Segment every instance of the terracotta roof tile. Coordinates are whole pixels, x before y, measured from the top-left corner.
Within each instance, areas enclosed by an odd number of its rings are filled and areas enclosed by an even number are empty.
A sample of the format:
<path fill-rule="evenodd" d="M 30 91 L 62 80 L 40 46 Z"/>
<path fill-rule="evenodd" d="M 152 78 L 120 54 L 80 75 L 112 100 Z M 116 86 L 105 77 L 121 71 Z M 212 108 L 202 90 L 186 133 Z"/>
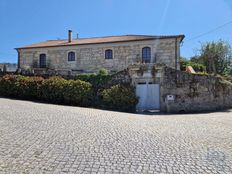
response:
<path fill-rule="evenodd" d="M 185 36 L 183 35 L 177 35 L 161 36 L 143 35 L 124 35 L 122 36 L 113 36 L 103 37 L 87 38 L 73 39 L 72 42 L 68 42 L 68 40 L 50 40 L 43 42 L 33 44 L 21 47 L 15 49 L 32 48 L 53 47 L 61 46 L 80 45 L 92 44 L 109 43 L 121 42 L 132 41 L 136 41 L 149 40 L 156 39 L 175 38 L 181 38 L 182 41 Z"/>

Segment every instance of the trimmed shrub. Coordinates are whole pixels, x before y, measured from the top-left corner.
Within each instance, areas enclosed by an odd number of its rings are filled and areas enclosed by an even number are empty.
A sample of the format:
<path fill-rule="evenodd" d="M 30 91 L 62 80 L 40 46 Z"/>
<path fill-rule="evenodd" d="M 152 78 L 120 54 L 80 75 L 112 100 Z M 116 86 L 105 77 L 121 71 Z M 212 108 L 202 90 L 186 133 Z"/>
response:
<path fill-rule="evenodd" d="M 42 82 L 41 89 L 41 99 L 49 102 L 56 103 L 64 103 L 64 94 L 63 94 L 65 89 L 66 81 L 66 80 L 60 77 L 52 77 L 48 79 L 46 79 Z"/>
<path fill-rule="evenodd" d="M 92 97 L 92 106 L 96 107 L 100 107 L 102 105 L 99 94 L 100 96 L 100 91 L 101 91 L 109 86 L 108 83 L 111 79 L 112 78 L 111 76 L 106 74 L 103 72 L 99 72 L 96 74 L 83 74 L 76 76 L 75 80 L 76 79 L 81 80 L 89 83 L 92 84 L 92 88 L 93 92 Z"/>
<path fill-rule="evenodd" d="M 97 74 L 83 74 L 76 76 L 75 80 L 76 78 L 76 80 L 80 80 L 91 83 L 95 92 L 99 90 L 101 88 L 105 88 L 106 85 L 109 80 L 111 80 L 111 76 L 109 75 L 107 75 L 99 73 Z"/>
<path fill-rule="evenodd" d="M 52 77 L 48 79 L 44 79 L 41 77 L 30 77 L 18 75 L 5 75 L 0 78 L 0 96 L 17 98 L 24 99 L 39 100 L 46 101 L 50 103 L 66 104 L 70 105 L 83 106 L 93 106 L 98 108 L 109 109 L 120 111 L 133 112 L 135 111 L 135 107 L 138 101 L 134 92 L 134 89 L 129 86 L 123 85 L 117 85 L 113 86 L 108 89 L 105 89 L 106 84 L 111 76 L 105 75 L 96 74 L 94 75 L 83 75 L 80 77 L 84 77 L 91 81 L 93 80 L 93 84 L 96 85 L 95 88 L 88 82 L 80 80 L 66 80 L 60 77 Z M 99 79 L 96 81 L 94 80 Z"/>
<path fill-rule="evenodd" d="M 93 94 L 92 89 L 92 85 L 89 83 L 79 80 L 69 80 L 65 82 L 67 83 L 66 84 L 64 92 L 64 102 L 67 104 L 75 105 L 80 106 L 91 106 L 93 102 L 93 97 L 92 99 Z"/>
<path fill-rule="evenodd" d="M 27 77 L 21 76 L 20 80 L 19 78 L 20 90 L 19 90 L 20 92 L 19 97 L 22 98 L 27 99 L 31 99 L 35 100 L 40 99 L 41 91 L 40 91 L 42 83 L 44 79 L 41 77 Z"/>
<path fill-rule="evenodd" d="M 4 76 L 0 78 L 0 94 L 1 96 L 10 97 L 15 97 L 25 99 L 37 99 L 39 94 L 39 89 L 41 84 L 43 80 L 43 78 L 39 77 L 27 77 L 19 75 L 11 75 L 7 74 L 9 75 L 4 75 Z"/>
<path fill-rule="evenodd" d="M 105 109 L 110 109 L 120 111 L 133 112 L 135 111 L 135 107 L 138 102 L 138 99 L 135 94 L 134 89 L 129 86 L 119 85 L 115 85 L 108 89 L 103 90 L 101 93 L 102 98 L 103 106 Z"/>
<path fill-rule="evenodd" d="M 90 106 L 92 103 L 91 97 L 92 95 L 92 87 L 90 83 L 78 80 L 66 80 L 60 77 L 52 77 L 45 80 L 41 77 L 29 77 L 18 75 L 6 75 L 0 78 L 0 96 L 8 97 L 12 97 L 24 99 L 41 100 L 54 103 L 61 103 L 80 106 Z"/>
<path fill-rule="evenodd" d="M 41 86 L 41 96 L 43 100 L 55 103 L 63 103 L 72 105 L 83 106 L 90 106 L 92 101 L 91 100 L 92 89 L 90 88 L 92 87 L 90 83 L 79 80 L 66 80 L 60 77 L 51 77 L 51 78 L 44 80 Z"/>
<path fill-rule="evenodd" d="M 18 88 L 19 84 L 18 86 L 17 81 L 18 76 L 10 75 L 3 75 L 5 76 L 1 77 L 0 82 L 0 95 L 3 96 L 10 97 L 19 95 L 18 94 Z"/>

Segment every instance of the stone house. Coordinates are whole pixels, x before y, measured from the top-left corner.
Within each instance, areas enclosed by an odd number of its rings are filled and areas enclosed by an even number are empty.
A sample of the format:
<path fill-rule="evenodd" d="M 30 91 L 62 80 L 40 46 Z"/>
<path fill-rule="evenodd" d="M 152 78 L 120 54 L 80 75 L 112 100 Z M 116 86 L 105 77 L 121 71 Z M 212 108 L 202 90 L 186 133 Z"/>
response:
<path fill-rule="evenodd" d="M 64 75 L 75 75 L 81 73 L 90 73 L 95 72 L 101 68 L 105 68 L 110 72 L 127 72 L 128 75 L 123 75 L 120 82 L 128 80 L 129 83 L 136 88 L 136 94 L 139 98 L 139 102 L 137 106 L 137 110 L 156 110 L 167 111 L 164 97 L 171 96 L 173 95 L 167 93 L 166 84 L 162 83 L 165 78 L 161 67 L 165 66 L 176 70 L 180 70 L 180 45 L 185 35 L 158 36 L 140 35 L 111 36 L 107 37 L 72 39 L 72 32 L 69 31 L 67 40 L 51 40 L 22 47 L 17 48 L 18 54 L 18 66 L 21 71 L 32 71 L 41 74 L 52 73 Z"/>
<path fill-rule="evenodd" d="M 96 71 L 101 68 L 105 68 L 110 72 L 117 72 L 127 68 L 130 64 L 141 63 L 151 64 L 156 63 L 162 63 L 172 68 L 179 69 L 180 45 L 185 35 L 160 36 L 138 35 L 111 36 L 107 37 L 72 39 L 72 31 L 69 31 L 67 40 L 50 40 L 43 42 L 21 47 L 16 49 L 18 53 L 18 65 L 21 70 L 32 70 L 43 71 L 51 70 L 60 73 L 65 73 L 72 74 L 97 72 Z"/>
<path fill-rule="evenodd" d="M 72 32 L 69 30 L 68 40 L 51 40 L 22 47 L 17 48 L 18 54 L 18 66 L 20 71 L 31 71 L 39 73 L 45 73 L 68 75 L 75 75 L 81 73 L 90 73 L 95 72 L 101 68 L 105 68 L 110 72 L 115 72 L 112 79 L 115 79 L 116 84 L 125 82 L 130 84 L 135 88 L 136 94 L 139 98 L 139 102 L 136 107 L 138 111 L 151 110 L 158 110 L 164 112 L 191 112 L 208 111 L 228 108 L 232 107 L 232 84 L 220 78 L 208 75 L 193 74 L 180 71 L 180 45 L 185 35 L 158 36 L 140 35 L 133 35 L 115 36 L 94 38 L 78 39 L 72 39 Z"/>

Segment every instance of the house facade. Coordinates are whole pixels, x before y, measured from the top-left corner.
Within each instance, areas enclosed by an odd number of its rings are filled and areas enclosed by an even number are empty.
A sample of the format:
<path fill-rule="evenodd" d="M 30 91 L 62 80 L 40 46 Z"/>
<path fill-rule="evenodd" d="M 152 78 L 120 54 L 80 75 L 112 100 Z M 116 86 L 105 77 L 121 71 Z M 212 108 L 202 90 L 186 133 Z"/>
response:
<path fill-rule="evenodd" d="M 180 45 L 185 35 L 160 36 L 138 35 L 111 36 L 107 37 L 90 38 L 72 39 L 72 32 L 69 30 L 68 39 L 66 40 L 51 40 L 22 47 L 16 49 L 18 52 L 18 59 L 19 69 L 24 70 L 39 69 L 43 70 L 47 69 L 59 71 L 67 71 L 72 74 L 81 73 L 90 73 L 95 72 L 101 68 L 105 68 L 110 72 L 116 72 L 125 69 L 130 65 L 138 63 L 152 64 L 161 63 L 173 68 L 178 69 L 180 68 L 179 62 L 180 54 Z"/>
<path fill-rule="evenodd" d="M 23 71 L 25 70 L 38 71 L 43 73 L 52 72 L 63 75 L 75 75 L 79 73 L 90 73 L 98 71 L 100 68 L 104 68 L 111 72 L 118 72 L 113 75 L 117 84 L 124 82 L 129 83 L 135 88 L 136 96 L 140 99 L 136 107 L 138 111 L 151 110 L 174 113 L 179 112 L 190 112 L 209 111 L 228 108 L 232 108 L 232 84 L 227 82 L 220 78 L 208 75 L 193 74 L 180 71 L 180 45 L 185 35 L 160 36 L 134 35 L 115 36 L 83 39 L 72 39 L 72 32 L 69 30 L 68 40 L 52 40 L 17 48 L 19 69 Z"/>
<path fill-rule="evenodd" d="M 20 71 L 31 72 L 36 74 L 67 75 L 74 75 L 82 73 L 93 73 L 102 68 L 107 69 L 109 73 L 119 74 L 124 71 L 128 72 L 128 79 L 125 75 L 121 76 L 123 81 L 129 79 L 129 83 L 136 88 L 136 94 L 139 98 L 139 102 L 137 106 L 137 110 L 160 110 L 164 111 L 166 104 L 162 98 L 168 94 L 163 94 L 163 86 L 162 82 L 165 78 L 163 75 L 163 68 L 159 67 L 165 66 L 176 70 L 180 70 L 180 45 L 185 35 L 156 36 L 144 35 L 134 35 L 112 36 L 106 37 L 73 39 L 71 30 L 68 34 L 68 39 L 64 40 L 51 40 L 22 47 L 17 48 L 18 54 L 18 66 Z"/>

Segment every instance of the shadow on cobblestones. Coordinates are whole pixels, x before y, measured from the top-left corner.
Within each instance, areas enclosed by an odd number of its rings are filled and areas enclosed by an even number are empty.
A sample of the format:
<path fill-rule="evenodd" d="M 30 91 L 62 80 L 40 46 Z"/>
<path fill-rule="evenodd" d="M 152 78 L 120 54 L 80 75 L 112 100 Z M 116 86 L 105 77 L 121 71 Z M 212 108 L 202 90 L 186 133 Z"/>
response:
<path fill-rule="evenodd" d="M 232 109 L 227 109 L 223 110 L 215 111 L 199 112 L 187 113 L 183 112 L 179 113 L 172 113 L 174 114 L 165 113 L 157 111 L 149 111 L 137 112 L 136 114 L 140 115 L 149 116 L 171 116 L 171 115 L 175 116 L 179 116 L 182 115 L 180 116 L 187 115 L 185 116 L 192 115 L 201 115 L 215 113 L 232 113 Z"/>

